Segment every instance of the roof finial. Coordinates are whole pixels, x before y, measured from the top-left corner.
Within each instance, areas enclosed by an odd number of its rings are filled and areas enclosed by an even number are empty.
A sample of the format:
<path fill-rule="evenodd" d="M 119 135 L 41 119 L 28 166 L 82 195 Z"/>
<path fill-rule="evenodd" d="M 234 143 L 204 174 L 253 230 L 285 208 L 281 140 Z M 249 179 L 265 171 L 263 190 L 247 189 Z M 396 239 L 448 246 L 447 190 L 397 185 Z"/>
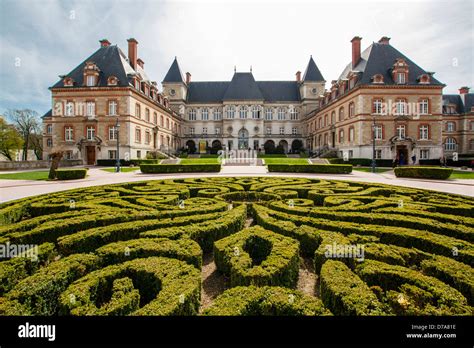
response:
<path fill-rule="evenodd" d="M 234 73 L 236 73 L 236 65 L 234 65 Z"/>
<path fill-rule="evenodd" d="M 250 72 L 252 72 L 252 64 L 250 67 Z"/>

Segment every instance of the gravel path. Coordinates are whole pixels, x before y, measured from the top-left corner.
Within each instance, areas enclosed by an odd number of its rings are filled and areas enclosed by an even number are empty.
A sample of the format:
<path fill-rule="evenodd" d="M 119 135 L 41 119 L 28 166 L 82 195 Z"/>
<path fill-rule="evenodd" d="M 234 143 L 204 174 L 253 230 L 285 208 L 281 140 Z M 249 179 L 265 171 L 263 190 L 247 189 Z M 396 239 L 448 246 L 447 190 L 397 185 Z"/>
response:
<path fill-rule="evenodd" d="M 228 283 L 225 277 L 217 270 L 214 262 L 214 258 L 212 253 L 203 255 L 202 278 L 202 285 L 201 302 L 200 313 L 211 305 L 214 299 L 219 295 L 226 289 L 228 288 Z"/>
<path fill-rule="evenodd" d="M 297 289 L 308 295 L 312 296 L 316 296 L 316 284 L 317 276 L 314 271 L 313 259 L 309 258 L 301 258 L 301 261 L 297 285 Z"/>

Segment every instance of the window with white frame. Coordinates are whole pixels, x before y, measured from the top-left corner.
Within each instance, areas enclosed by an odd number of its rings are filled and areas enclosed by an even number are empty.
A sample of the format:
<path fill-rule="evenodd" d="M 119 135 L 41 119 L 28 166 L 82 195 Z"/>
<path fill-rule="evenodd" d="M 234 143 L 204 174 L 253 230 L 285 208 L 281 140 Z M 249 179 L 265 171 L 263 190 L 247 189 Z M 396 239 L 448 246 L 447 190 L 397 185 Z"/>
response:
<path fill-rule="evenodd" d="M 383 138 L 383 129 L 382 125 L 375 125 L 374 129 L 375 133 L 375 139 L 378 140 L 382 140 Z"/>
<path fill-rule="evenodd" d="M 430 157 L 429 153 L 430 153 L 429 149 L 420 149 L 420 159 L 425 160 L 425 159 L 429 159 Z"/>
<path fill-rule="evenodd" d="M 398 125 L 396 129 L 396 134 L 399 139 L 405 139 L 406 135 L 406 129 L 405 125 Z"/>
<path fill-rule="evenodd" d="M 108 106 L 109 106 L 108 110 L 108 114 L 112 116 L 118 115 L 117 114 L 117 101 L 114 100 L 110 101 L 109 102 Z"/>
<path fill-rule="evenodd" d="M 221 128 L 219 127 L 215 127 L 215 134 L 217 135 L 221 134 Z"/>
<path fill-rule="evenodd" d="M 376 149 L 375 152 L 375 159 L 381 159 L 382 157 L 382 150 L 380 149 Z"/>
<path fill-rule="evenodd" d="M 109 159 L 116 159 L 117 157 L 117 151 L 115 150 L 110 150 L 108 151 L 109 157 Z"/>
<path fill-rule="evenodd" d="M 265 113 L 265 119 L 268 120 L 272 120 L 273 116 L 273 112 L 272 108 L 266 108 Z"/>
<path fill-rule="evenodd" d="M 292 130 L 292 135 L 297 135 L 298 134 L 298 130 L 297 127 L 293 127 Z"/>
<path fill-rule="evenodd" d="M 352 101 L 349 105 L 349 117 L 353 117 L 355 114 L 355 106 L 353 102 Z"/>
<path fill-rule="evenodd" d="M 353 127 L 349 128 L 349 142 L 353 142 L 354 140 L 354 133 L 355 131 Z"/>
<path fill-rule="evenodd" d="M 109 129 L 109 140 L 117 140 L 117 130 L 118 130 L 116 126 L 110 126 Z"/>
<path fill-rule="evenodd" d="M 339 121 L 343 121 L 344 119 L 344 109 L 342 106 L 339 110 Z"/>
<path fill-rule="evenodd" d="M 235 106 L 231 105 L 227 107 L 227 118 L 230 119 L 234 119 L 235 115 Z"/>
<path fill-rule="evenodd" d="M 453 132 L 455 129 L 455 123 L 453 122 L 447 122 L 446 130 L 449 132 Z"/>
<path fill-rule="evenodd" d="M 95 86 L 96 82 L 94 81 L 96 81 L 96 77 L 93 75 L 87 75 L 86 84 L 88 86 Z"/>
<path fill-rule="evenodd" d="M 65 141 L 73 141 L 73 128 L 72 126 L 69 126 L 65 127 Z"/>
<path fill-rule="evenodd" d="M 252 105 L 252 118 L 255 119 L 259 119 L 260 117 L 260 107 L 258 105 L 254 105 L 253 107 Z"/>
<path fill-rule="evenodd" d="M 285 131 L 284 127 L 280 127 L 279 129 L 280 135 L 284 135 Z"/>
<path fill-rule="evenodd" d="M 208 108 L 203 108 L 201 112 L 202 120 L 208 120 L 209 118 L 209 112 Z"/>
<path fill-rule="evenodd" d="M 332 125 L 335 124 L 336 119 L 336 115 L 334 110 L 331 114 L 331 123 Z"/>
<path fill-rule="evenodd" d="M 279 108 L 278 109 L 278 120 L 285 120 L 286 116 L 286 112 L 285 108 L 281 107 Z"/>
<path fill-rule="evenodd" d="M 425 115 L 429 113 L 429 103 L 428 99 L 421 99 L 419 103 L 419 113 L 423 115 Z"/>
<path fill-rule="evenodd" d="M 341 129 L 339 132 L 339 143 L 342 143 L 340 144 L 344 143 L 344 130 Z"/>
<path fill-rule="evenodd" d="M 427 125 L 421 125 L 419 128 L 419 139 L 422 140 L 428 140 L 429 138 L 429 126 Z"/>
<path fill-rule="evenodd" d="M 297 120 L 298 118 L 298 113 L 297 109 L 293 107 L 290 111 L 290 119 L 293 120 Z"/>
<path fill-rule="evenodd" d="M 196 119 L 196 110 L 194 109 L 190 109 L 189 112 L 188 116 L 190 121 L 195 121 Z"/>
<path fill-rule="evenodd" d="M 95 134 L 95 127 L 93 126 L 87 126 L 86 131 L 86 136 L 87 140 L 91 141 L 94 140 Z"/>
<path fill-rule="evenodd" d="M 247 106 L 240 106 L 240 118 L 243 119 L 247 118 Z"/>
<path fill-rule="evenodd" d="M 150 112 L 148 108 L 146 108 L 145 111 L 145 120 L 148 122 L 150 122 Z"/>
<path fill-rule="evenodd" d="M 271 133 L 271 127 L 267 127 L 266 129 L 266 133 L 267 135 L 271 135 L 272 131 Z"/>
<path fill-rule="evenodd" d="M 92 102 L 90 101 L 86 103 L 86 116 L 94 116 L 95 114 L 95 102 Z"/>
<path fill-rule="evenodd" d="M 140 119 L 141 117 L 141 108 L 140 104 L 137 103 L 135 109 L 135 116 Z"/>
<path fill-rule="evenodd" d="M 194 127 L 190 127 L 189 131 L 190 129 L 190 134 L 193 135 L 195 134 L 195 128 Z"/>
<path fill-rule="evenodd" d="M 145 131 L 145 144 L 150 144 L 151 140 L 151 135 L 150 131 L 146 130 L 148 131 Z"/>
<path fill-rule="evenodd" d="M 400 84 L 405 84 L 406 82 L 406 74 L 404 73 L 397 73 L 397 83 Z"/>
<path fill-rule="evenodd" d="M 51 134 L 52 132 L 52 124 L 48 124 L 46 128 L 46 132 L 47 134 Z"/>
<path fill-rule="evenodd" d="M 396 115 L 405 115 L 406 111 L 406 104 L 405 100 L 399 99 L 397 99 L 395 105 Z"/>
<path fill-rule="evenodd" d="M 445 150 L 448 151 L 452 151 L 456 150 L 457 144 L 455 139 L 453 138 L 447 138 L 445 144 Z"/>
<path fill-rule="evenodd" d="M 53 146 L 53 142 L 51 138 L 48 138 L 47 141 L 47 147 L 52 147 Z"/>
<path fill-rule="evenodd" d="M 135 141 L 136 143 L 140 143 L 141 141 L 141 130 L 138 126 L 135 130 Z"/>
<path fill-rule="evenodd" d="M 381 99 L 374 99 L 373 102 L 373 113 L 376 114 L 382 114 L 383 110 L 383 100 Z"/>
<path fill-rule="evenodd" d="M 66 105 L 65 115 L 68 116 L 74 116 L 74 103 L 72 102 L 67 102 Z"/>
<path fill-rule="evenodd" d="M 219 108 L 215 108 L 214 111 L 213 116 L 214 114 L 214 120 L 221 120 L 221 109 Z"/>
<path fill-rule="evenodd" d="M 208 132 L 208 128 L 207 127 L 203 127 L 202 129 L 202 133 L 205 134 L 209 133 Z"/>

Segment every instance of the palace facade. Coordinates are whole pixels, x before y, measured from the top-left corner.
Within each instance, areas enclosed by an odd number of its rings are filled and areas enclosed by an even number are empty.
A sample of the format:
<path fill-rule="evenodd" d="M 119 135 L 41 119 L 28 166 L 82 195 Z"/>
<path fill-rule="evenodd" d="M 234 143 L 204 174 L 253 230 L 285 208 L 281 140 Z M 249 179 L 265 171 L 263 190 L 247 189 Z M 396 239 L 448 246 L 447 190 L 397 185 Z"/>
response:
<path fill-rule="evenodd" d="M 82 159 L 85 164 L 95 164 L 97 159 L 116 159 L 118 133 L 121 158 L 145 158 L 149 152 L 159 151 L 172 153 L 182 148 L 198 152 L 221 149 L 252 149 L 270 152 L 275 151 L 298 152 L 302 147 L 317 155 L 331 154 L 356 158 L 372 158 L 375 137 L 375 157 L 382 159 L 398 159 L 409 164 L 413 155 L 418 159 L 438 159 L 443 156 L 450 157 L 454 153 L 474 155 L 474 96 L 467 87 L 461 87 L 459 95 L 443 95 L 442 90 L 446 86 L 434 77 L 434 73 L 424 70 L 390 44 L 390 38 L 384 37 L 361 51 L 361 37 L 353 37 L 350 48 L 351 59 L 338 78 L 332 81 L 329 90 L 324 89 L 326 82 L 312 56 L 303 74 L 298 70 L 295 80 L 277 81 L 256 81 L 252 72 L 235 72 L 229 81 L 192 81 L 190 73 L 183 74 L 176 57 L 162 82 L 162 93 L 155 81 L 150 80 L 145 72 L 143 59 L 138 58 L 137 40 L 128 39 L 128 56 L 107 40 L 101 40 L 99 49 L 51 87 L 53 108 L 43 117 L 45 154 L 60 150 L 65 152 L 67 158 Z"/>

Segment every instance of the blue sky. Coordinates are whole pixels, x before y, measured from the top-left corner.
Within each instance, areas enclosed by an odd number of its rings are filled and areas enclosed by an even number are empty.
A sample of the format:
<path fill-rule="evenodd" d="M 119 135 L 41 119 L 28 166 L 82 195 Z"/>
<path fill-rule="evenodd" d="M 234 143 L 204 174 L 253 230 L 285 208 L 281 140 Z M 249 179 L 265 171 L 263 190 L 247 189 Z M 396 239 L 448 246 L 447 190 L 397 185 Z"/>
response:
<path fill-rule="evenodd" d="M 51 96 L 48 88 L 58 80 L 58 75 L 66 74 L 96 50 L 99 46 L 98 40 L 106 38 L 127 52 L 127 38 L 134 37 L 139 41 L 138 54 L 145 62 L 145 69 L 151 79 L 161 82 L 175 55 L 183 71 L 191 72 L 193 80 L 230 80 L 236 65 L 238 71 L 248 71 L 252 65 L 254 77 L 259 80 L 293 80 L 297 70 L 304 70 L 311 54 L 329 85 L 331 80 L 336 79 L 351 58 L 350 39 L 356 35 L 362 36 L 362 50 L 384 35 L 391 37 L 391 44 L 426 70 L 436 72 L 435 77 L 447 85 L 444 93 L 457 93 L 457 88 L 466 85 L 474 88 L 474 37 L 472 1 L 270 1 L 265 0 L 221 1 L 91 0 L 77 1 L 43 0 L 0 0 L 0 114 L 9 108 L 31 108 L 42 114 L 50 108 Z"/>

